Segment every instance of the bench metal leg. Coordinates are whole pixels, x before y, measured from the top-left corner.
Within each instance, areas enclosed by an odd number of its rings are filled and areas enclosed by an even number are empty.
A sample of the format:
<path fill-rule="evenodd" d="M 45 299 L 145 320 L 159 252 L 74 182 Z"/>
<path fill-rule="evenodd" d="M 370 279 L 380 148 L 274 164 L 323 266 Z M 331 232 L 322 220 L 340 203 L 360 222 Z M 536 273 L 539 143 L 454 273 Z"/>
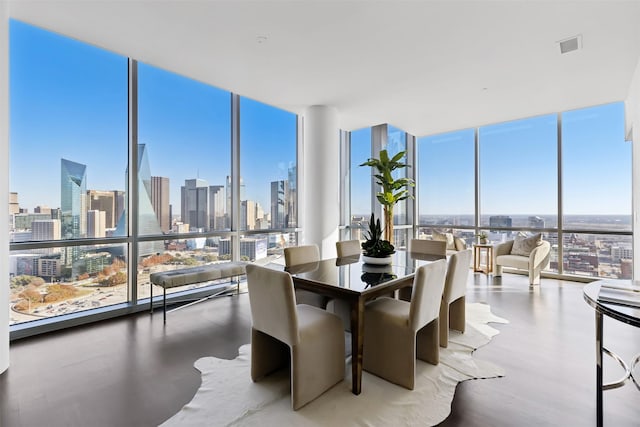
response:
<path fill-rule="evenodd" d="M 166 323 L 166 287 L 163 287 L 163 321 L 165 325 Z"/>

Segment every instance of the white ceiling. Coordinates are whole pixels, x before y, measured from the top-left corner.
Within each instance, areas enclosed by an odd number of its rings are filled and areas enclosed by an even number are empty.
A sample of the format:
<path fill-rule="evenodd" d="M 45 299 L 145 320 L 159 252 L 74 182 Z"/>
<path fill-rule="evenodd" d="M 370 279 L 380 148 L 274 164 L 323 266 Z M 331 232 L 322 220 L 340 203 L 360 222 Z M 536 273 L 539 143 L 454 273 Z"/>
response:
<path fill-rule="evenodd" d="M 34 24 L 296 113 L 311 105 L 330 105 L 338 109 L 343 129 L 350 130 L 387 122 L 419 136 L 616 101 L 625 100 L 640 53 L 640 1 L 382 1 L 195 1 L 11 0 L 9 9 L 11 17 Z M 557 41 L 581 34 L 584 49 L 560 56 Z"/>

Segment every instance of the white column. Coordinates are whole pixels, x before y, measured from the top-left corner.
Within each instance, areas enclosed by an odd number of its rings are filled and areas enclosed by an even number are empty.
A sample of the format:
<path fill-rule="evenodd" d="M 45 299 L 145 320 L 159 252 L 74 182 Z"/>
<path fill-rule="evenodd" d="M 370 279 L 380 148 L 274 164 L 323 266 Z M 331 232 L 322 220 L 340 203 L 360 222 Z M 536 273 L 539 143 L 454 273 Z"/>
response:
<path fill-rule="evenodd" d="M 325 106 L 311 106 L 303 112 L 303 143 L 302 147 L 303 169 L 303 175 L 301 191 L 302 195 L 302 209 L 301 216 L 302 220 L 303 236 L 301 244 L 317 244 L 322 258 L 336 257 L 335 243 L 339 235 L 338 230 L 340 214 L 339 200 L 340 196 L 339 181 L 340 153 L 339 149 L 340 139 L 338 114 L 336 108 Z"/>
<path fill-rule="evenodd" d="M 9 22 L 8 2 L 0 1 L 0 172 L 0 219 L 0 269 L 0 373 L 4 372 L 9 366 L 9 287 L 8 283 L 9 277 L 9 232 L 8 228 L 9 220 L 8 208 L 9 204 L 9 110 L 9 84 L 8 80 L 9 68 L 9 53 L 8 44 L 9 32 L 8 28 Z"/>

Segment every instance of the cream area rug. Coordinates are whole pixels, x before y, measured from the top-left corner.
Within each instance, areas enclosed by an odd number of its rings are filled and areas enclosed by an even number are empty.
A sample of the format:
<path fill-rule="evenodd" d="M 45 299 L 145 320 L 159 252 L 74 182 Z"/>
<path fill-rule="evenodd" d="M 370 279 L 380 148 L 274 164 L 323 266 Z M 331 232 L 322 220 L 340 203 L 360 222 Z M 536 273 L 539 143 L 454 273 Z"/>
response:
<path fill-rule="evenodd" d="M 424 426 L 438 424 L 449 415 L 456 386 L 460 381 L 504 376 L 504 371 L 496 365 L 473 356 L 474 350 L 488 343 L 499 332 L 487 324 L 491 322 L 504 323 L 509 322 L 492 314 L 488 305 L 479 303 L 467 304 L 467 327 L 464 335 L 450 330 L 450 340 L 448 348 L 440 348 L 440 363 L 436 366 L 418 360 L 416 370 L 416 385 L 413 392 L 363 371 L 362 393 L 357 396 L 351 393 L 351 365 L 346 365 L 347 378 L 298 411 L 291 410 L 289 387 L 289 374 L 287 369 L 281 370 L 256 383 L 250 380 L 250 347 L 246 344 L 239 349 L 239 356 L 232 360 L 205 357 L 195 361 L 195 366 L 202 374 L 202 384 L 192 400 L 175 415 L 161 425 L 165 427 L 182 426 L 365 426 Z"/>

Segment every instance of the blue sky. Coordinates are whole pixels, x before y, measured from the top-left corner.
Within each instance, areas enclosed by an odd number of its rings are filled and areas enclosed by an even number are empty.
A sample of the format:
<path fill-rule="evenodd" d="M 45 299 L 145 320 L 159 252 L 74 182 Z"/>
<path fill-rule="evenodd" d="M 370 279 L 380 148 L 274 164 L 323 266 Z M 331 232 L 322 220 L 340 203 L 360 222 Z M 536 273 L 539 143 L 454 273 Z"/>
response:
<path fill-rule="evenodd" d="M 60 206 L 60 159 L 64 158 L 87 165 L 87 189 L 124 190 L 127 158 L 127 58 L 17 21 L 11 21 L 10 102 L 11 113 L 10 190 L 18 192 L 20 205 L 32 211 L 36 205 Z M 230 96 L 229 92 L 141 63 L 139 67 L 139 142 L 147 145 L 151 175 L 169 177 L 174 214 L 179 213 L 180 189 L 186 179 L 203 178 L 211 185 L 223 185 L 230 172 Z M 556 132 L 556 114 L 481 127 L 481 206 L 483 214 L 553 214 L 557 211 Z M 563 132 L 564 209 L 566 214 L 631 214 L 631 145 L 623 139 L 624 122 L 623 103 L 617 103 L 568 112 L 562 114 Z M 241 171 L 246 199 L 257 200 L 268 212 L 271 181 L 287 178 L 287 168 L 295 163 L 296 115 L 242 97 L 241 102 Z M 418 139 L 420 213 L 425 214 L 473 214 L 474 184 L 473 129 Z M 370 129 L 352 131 L 352 212 L 366 214 L 370 211 L 370 168 L 356 166 L 370 158 Z"/>
<path fill-rule="evenodd" d="M 127 159 L 127 58 L 17 21 L 10 21 L 11 157 L 10 190 L 18 192 L 20 205 L 32 211 L 36 205 L 60 206 L 60 157 L 87 165 L 87 188 L 101 190 L 124 190 Z M 212 185 L 224 185 L 226 176 L 230 174 L 230 93 L 225 91 L 139 62 L 139 142 L 147 145 L 151 175 L 169 177 L 174 214 L 179 213 L 180 187 L 186 179 L 200 177 Z M 242 97 L 241 102 L 241 173 L 245 186 L 245 198 L 258 201 L 269 211 L 270 181 L 287 178 L 287 168 L 295 161 L 296 115 Z"/>

